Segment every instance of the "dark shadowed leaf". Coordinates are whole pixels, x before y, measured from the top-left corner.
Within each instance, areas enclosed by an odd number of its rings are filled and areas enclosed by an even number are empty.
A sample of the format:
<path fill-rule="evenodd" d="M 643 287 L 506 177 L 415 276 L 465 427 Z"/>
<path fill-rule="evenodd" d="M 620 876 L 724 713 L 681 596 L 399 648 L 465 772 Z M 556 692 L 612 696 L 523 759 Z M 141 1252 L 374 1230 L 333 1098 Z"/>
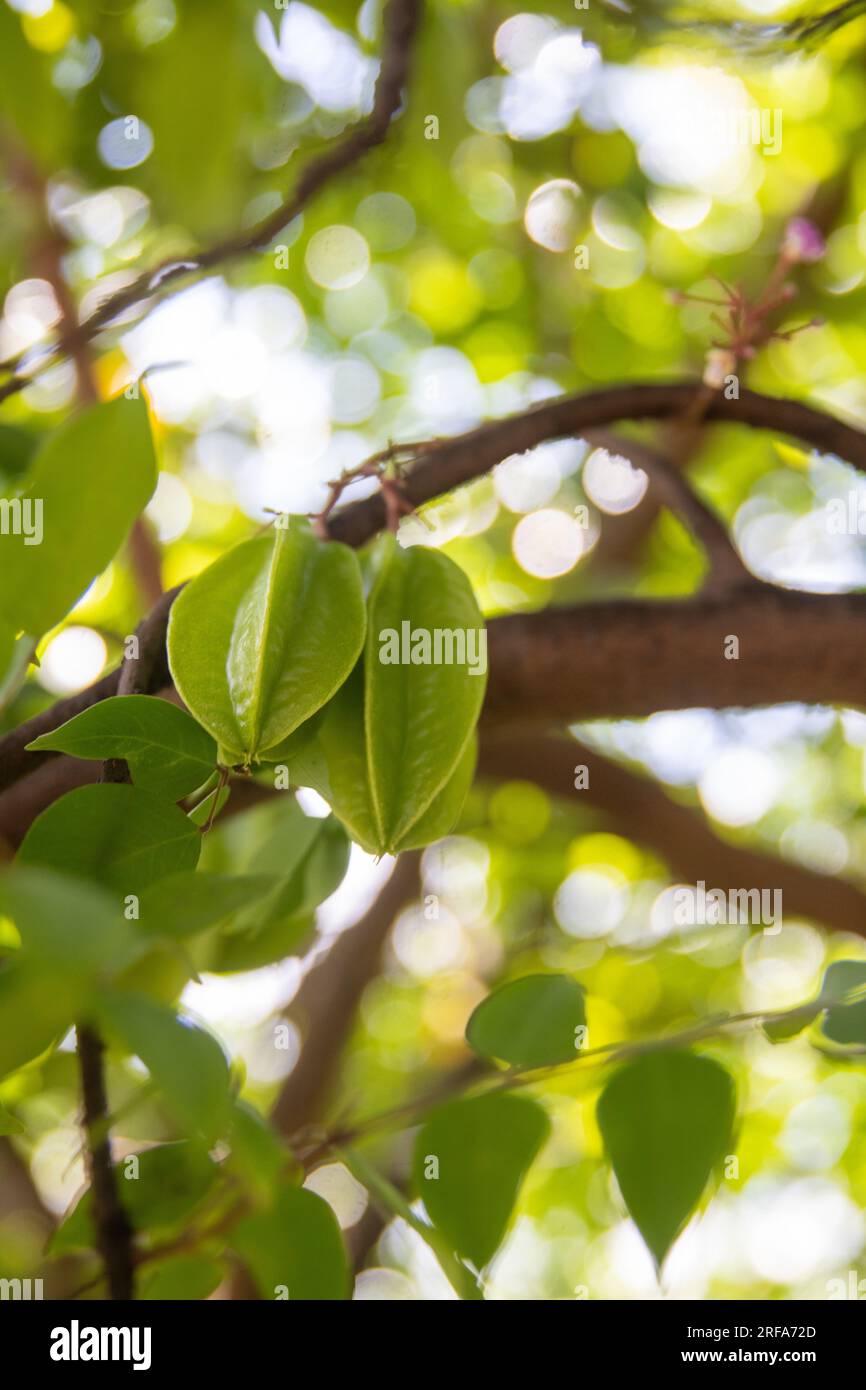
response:
<path fill-rule="evenodd" d="M 184 1141 L 155 1146 L 117 1162 L 114 1167 L 116 1186 L 135 1230 L 143 1232 L 165 1232 L 187 1219 L 211 1189 L 220 1171 L 201 1144 Z M 95 1241 L 92 1194 L 88 1188 L 54 1233 L 49 1248 L 56 1255 L 79 1249 L 93 1248 Z"/>
<path fill-rule="evenodd" d="M 866 961 L 862 960 L 833 962 L 828 968 L 825 974 L 821 992 L 822 1001 L 848 998 L 848 1002 L 834 1004 L 828 1009 L 822 1024 L 821 1031 L 830 1040 L 843 1045 L 866 1046 Z"/>

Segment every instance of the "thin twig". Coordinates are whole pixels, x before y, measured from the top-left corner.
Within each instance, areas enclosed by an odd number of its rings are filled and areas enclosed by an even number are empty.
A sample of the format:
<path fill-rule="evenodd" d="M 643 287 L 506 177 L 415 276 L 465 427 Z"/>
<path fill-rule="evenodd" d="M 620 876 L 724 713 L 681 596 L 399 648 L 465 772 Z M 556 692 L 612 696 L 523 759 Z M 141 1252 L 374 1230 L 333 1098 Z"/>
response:
<path fill-rule="evenodd" d="M 107 1131 L 108 1108 L 103 1063 L 103 1044 L 97 1033 L 89 1026 L 80 1025 L 77 1030 L 77 1047 L 83 1099 L 83 1124 L 86 1140 L 86 1160 L 92 1197 L 97 1248 L 103 1260 L 109 1296 L 112 1300 L 131 1300 L 134 1296 L 133 1231 L 116 1186 Z"/>
<path fill-rule="evenodd" d="M 159 292 L 161 298 L 179 288 L 191 275 L 210 270 L 268 246 L 328 181 L 347 170 L 386 138 L 390 122 L 399 109 L 408 74 L 411 49 L 422 13 L 422 0 L 389 0 L 383 15 L 383 53 L 371 113 L 338 142 L 310 162 L 302 172 L 292 192 L 279 207 L 251 229 L 235 232 L 213 246 L 183 258 L 174 257 L 141 274 L 129 285 L 109 296 L 76 330 L 74 343 L 87 343 L 120 315 Z M 13 376 L 0 387 L 0 403 L 25 388 L 29 383 L 73 348 L 73 340 L 68 336 L 38 350 L 46 354 L 37 371 L 25 376 L 19 374 L 35 348 L 0 365 Z"/>

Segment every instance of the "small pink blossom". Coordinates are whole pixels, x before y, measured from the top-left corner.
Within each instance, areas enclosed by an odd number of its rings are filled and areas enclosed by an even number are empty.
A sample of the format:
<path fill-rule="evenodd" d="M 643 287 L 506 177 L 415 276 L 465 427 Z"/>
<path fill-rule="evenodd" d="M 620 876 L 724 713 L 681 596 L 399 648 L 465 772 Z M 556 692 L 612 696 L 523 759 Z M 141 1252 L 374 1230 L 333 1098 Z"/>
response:
<path fill-rule="evenodd" d="M 792 264 L 797 263 L 813 263 L 818 261 L 825 255 L 826 243 L 820 231 L 809 219 L 802 217 L 794 217 L 786 225 L 782 246 L 782 254 L 785 260 Z"/>

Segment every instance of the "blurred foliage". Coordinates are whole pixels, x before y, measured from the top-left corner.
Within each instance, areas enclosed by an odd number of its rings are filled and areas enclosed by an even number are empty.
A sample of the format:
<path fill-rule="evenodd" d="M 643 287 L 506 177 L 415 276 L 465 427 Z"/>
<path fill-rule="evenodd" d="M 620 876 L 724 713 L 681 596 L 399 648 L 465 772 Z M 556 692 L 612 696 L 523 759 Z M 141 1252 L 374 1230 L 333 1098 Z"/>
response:
<path fill-rule="evenodd" d="M 323 190 L 266 250 L 235 259 L 176 294 L 161 290 L 102 334 L 90 357 L 95 388 L 105 399 L 139 382 L 149 403 L 161 478 L 145 514 L 167 587 L 192 577 L 268 520 L 268 510 L 319 511 L 331 480 L 392 440 L 451 434 L 567 390 L 701 375 L 714 328 L 705 305 L 675 302 L 670 292 L 715 293 L 714 276 L 759 292 L 770 276 L 789 217 L 806 214 L 827 238 L 826 256 L 794 273 L 798 294 L 777 325 L 821 324 L 768 346 L 740 372 L 756 390 L 809 400 L 866 425 L 866 154 L 866 33 L 861 6 L 760 6 L 502 4 L 495 0 L 430 0 L 404 108 L 383 146 Z M 369 107 L 382 16 L 376 0 L 268 7 L 245 0 L 0 1 L 0 360 L 27 354 L 58 330 L 61 284 L 85 314 L 145 269 L 253 225 L 280 204 L 303 166 Z M 227 1273 L 220 1227 L 239 1191 L 254 1205 L 234 1243 L 264 1296 L 344 1297 L 350 1282 L 336 1220 L 351 1230 L 369 1200 L 348 1159 L 317 1168 L 303 1193 L 287 1147 L 263 1121 L 295 1056 L 280 1016 L 297 983 L 296 957 L 359 912 L 376 870 L 311 796 L 286 811 L 262 805 L 218 823 L 204 840 L 200 876 L 249 875 L 263 901 L 220 915 L 185 883 L 204 935 L 191 946 L 166 916 L 161 940 L 114 978 L 67 962 L 36 978 L 20 963 L 7 1062 L 32 1059 L 95 997 L 112 1041 L 108 1064 L 121 1189 L 129 1156 L 142 1158 L 131 1211 L 146 1247 L 186 1232 L 197 1250 L 152 1265 L 142 1297 L 205 1298 Z M 828 964 L 865 961 L 861 920 L 839 935 L 793 919 L 778 936 L 734 925 L 675 932 L 667 910 L 668 865 L 579 800 L 555 801 L 532 782 L 472 786 L 457 832 L 424 851 L 420 902 L 400 915 L 382 974 L 367 989 L 343 1062 L 332 1118 L 351 1125 L 409 1103 L 471 1059 L 464 1028 L 489 990 L 524 977 L 562 973 L 583 987 L 591 1048 L 674 1034 L 718 1014 L 791 1009 L 817 997 Z M 736 1078 L 739 1133 L 716 1196 L 667 1259 L 663 1288 L 680 1297 L 827 1298 L 831 1279 L 866 1274 L 866 1082 L 860 1053 L 839 1049 L 862 1038 L 862 1003 L 845 1001 L 780 1045 L 759 1030 L 703 1040 L 700 1053 Z M 861 713 L 789 706 L 769 711 L 667 714 L 580 729 L 580 736 L 711 818 L 719 835 L 866 886 L 866 721 Z M 596 1109 L 604 1067 L 552 1069 L 521 1093 L 525 1134 L 511 1132 L 515 1164 L 482 1156 L 439 1222 L 459 1253 L 482 1262 L 489 1298 L 657 1297 L 656 1274 L 604 1159 Z M 542 447 L 403 522 L 404 537 L 440 547 L 467 573 L 486 616 L 617 595 L 689 595 L 706 567 L 701 550 L 670 512 L 618 508 L 588 477 L 588 446 L 572 441 Z M 820 592 L 860 591 L 866 583 L 863 535 L 828 532 L 830 502 L 865 492 L 851 467 L 771 435 L 728 426 L 703 432 L 687 468 L 694 487 L 728 524 L 750 568 L 770 581 Z M 25 680 L 9 619 L 0 628 L 7 729 L 114 666 L 148 603 L 140 567 L 124 547 L 40 642 Z M 76 1071 L 68 1040 L 0 1081 L 0 1119 L 52 1213 L 68 1213 L 82 1187 Z M 424 1145 L 413 1154 L 409 1133 L 374 1132 L 364 1146 L 390 1220 L 357 1285 L 359 1297 L 454 1296 L 400 1199 L 423 1192 Z M 11 496 L 71 412 L 82 382 L 64 359 L 3 405 L 0 480 Z M 0 1272 L 41 1267 L 35 1227 L 0 1218 Z M 92 501 L 120 522 L 137 508 L 129 442 L 119 442 L 113 495 Z M 86 1245 L 91 1219 L 86 1196 L 59 1227 L 54 1252 Z M 84 788 L 57 833 L 76 875 L 75 835 L 92 818 Z M 144 791 L 116 788 L 137 806 L 115 818 L 156 826 Z M 427 1121 L 461 1144 L 457 1099 Z M 89 526 L 82 515 L 67 538 L 70 570 Z M 44 863 L 45 823 L 21 858 Z M 17 951 L 16 928 L 1 918 L 3 951 Z M 689 1213 L 674 1210 L 657 1253 Z M 498 1200 L 479 1210 L 492 1171 Z M 188 843 L 170 871 L 194 867 Z M 501 1041 L 483 1053 L 514 1061 Z"/>

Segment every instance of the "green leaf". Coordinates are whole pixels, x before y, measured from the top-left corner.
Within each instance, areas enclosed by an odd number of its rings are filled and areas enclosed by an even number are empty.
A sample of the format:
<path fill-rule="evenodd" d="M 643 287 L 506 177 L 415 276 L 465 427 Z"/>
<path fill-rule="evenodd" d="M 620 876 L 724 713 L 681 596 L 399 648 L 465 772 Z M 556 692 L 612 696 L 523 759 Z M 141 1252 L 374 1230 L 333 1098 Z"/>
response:
<path fill-rule="evenodd" d="M 275 879 L 271 876 L 205 874 L 200 872 L 185 872 L 160 879 L 142 893 L 139 906 L 139 920 L 142 928 L 150 937 L 159 936 L 180 940 L 196 935 L 266 897 L 273 890 Z"/>
<path fill-rule="evenodd" d="M 104 1027 L 143 1062 L 179 1127 L 213 1142 L 225 1127 L 230 1109 L 229 1070 L 226 1058 L 219 1044 L 211 1034 L 181 1019 L 172 1011 L 141 996 L 117 992 L 102 994 L 98 1007 L 99 1018 Z"/>
<path fill-rule="evenodd" d="M 149 1148 L 114 1164 L 115 1182 L 122 1202 L 136 1232 L 165 1232 L 185 1222 L 211 1189 L 219 1174 L 219 1169 L 202 1145 L 188 1141 L 178 1141 Z M 49 1244 L 49 1251 L 56 1256 L 80 1249 L 92 1249 L 95 1245 L 92 1192 L 88 1187 L 53 1234 Z"/>
<path fill-rule="evenodd" d="M 157 467 L 144 399 L 118 398 L 74 415 L 51 434 L 37 452 L 22 497 L 42 509 L 42 543 L 28 545 L 24 534 L 1 537 L 4 584 L 0 604 L 7 622 L 36 636 L 56 625 L 118 551 L 132 525 L 156 488 Z"/>
<path fill-rule="evenodd" d="M 385 844 L 375 813 L 366 732 L 364 728 L 364 671 L 367 663 L 362 660 L 323 712 L 266 756 L 288 765 L 293 783 L 302 787 L 312 787 L 330 804 L 359 846 L 374 855 L 420 848 L 448 834 L 457 820 L 474 776 L 477 744 L 473 730 L 449 779 L 394 844 Z"/>
<path fill-rule="evenodd" d="M 832 1004 L 828 1009 L 821 1026 L 821 1032 L 832 1041 L 840 1044 L 866 1046 L 866 960 L 836 961 L 830 965 L 825 973 L 820 997 L 823 1002 L 843 999 L 847 996 L 862 996 L 853 998 L 852 1002 Z"/>
<path fill-rule="evenodd" d="M 18 929 L 25 955 L 57 968 L 98 978 L 124 968 L 146 948 L 131 922 L 125 919 L 120 904 L 105 891 L 90 883 L 43 868 L 30 868 L 18 863 L 0 873 L 0 914 L 8 916 Z"/>
<path fill-rule="evenodd" d="M 453 774 L 422 815 L 396 843 L 393 850 L 395 854 L 411 849 L 422 848 L 447 835 L 454 827 L 458 820 L 474 777 L 477 759 L 477 737 L 473 733 Z"/>
<path fill-rule="evenodd" d="M 276 1298 L 285 1287 L 289 1300 L 335 1301 L 346 1299 L 350 1291 L 350 1280 L 342 1238 L 336 1218 L 330 1206 L 316 1194 L 303 1188 L 284 1187 L 270 1207 L 243 1220 L 235 1229 L 232 1244 L 249 1269 L 263 1298 Z"/>
<path fill-rule="evenodd" d="M 0 712 L 8 708 L 17 697 L 26 680 L 29 667 L 34 660 L 37 643 L 36 639 L 23 633 L 16 638 L 13 628 L 0 618 Z"/>
<path fill-rule="evenodd" d="M 146 121 L 153 134 L 153 153 L 141 167 L 141 178 L 166 217 L 198 232 L 215 232 L 224 226 L 239 174 L 245 169 L 245 140 L 239 137 L 250 117 L 256 87 L 269 79 L 269 65 L 263 61 L 253 65 L 247 61 L 252 32 L 252 10 L 228 0 L 215 7 L 209 0 L 187 0 L 178 8 L 170 36 L 140 56 L 132 68 L 136 113 Z"/>
<path fill-rule="evenodd" d="M 44 865 L 98 882 L 124 895 L 139 894 L 159 877 L 195 868 L 200 850 L 200 835 L 194 824 L 175 806 L 136 787 L 124 784 L 97 784 L 80 787 L 58 799 L 37 818 L 26 835 L 18 854 L 19 862 Z"/>
<path fill-rule="evenodd" d="M 582 1040 L 576 1031 L 585 1027 L 586 1019 L 583 988 L 570 977 L 560 974 L 526 976 L 508 983 L 493 992 L 476 1007 L 467 1024 L 466 1037 L 473 1050 L 481 1056 L 506 1062 L 512 1066 L 534 1068 L 572 1061 L 576 1058 Z"/>
<path fill-rule="evenodd" d="M 89 991 L 84 978 L 71 972 L 48 969 L 43 963 L 20 959 L 8 964 L 0 970 L 0 1078 L 33 1060 L 59 1040 L 70 1027 L 89 999 Z"/>
<path fill-rule="evenodd" d="M 202 1256 L 182 1255 L 159 1264 L 150 1276 L 142 1281 L 137 1296 L 142 1300 L 180 1302 L 205 1300 L 217 1288 L 224 1276 L 223 1268 L 219 1262 Z"/>
<path fill-rule="evenodd" d="M 448 1103 L 433 1113 L 416 1138 L 413 1165 L 413 1183 L 434 1225 L 442 1231 L 456 1251 L 480 1269 L 491 1259 L 506 1233 L 524 1176 L 549 1133 L 549 1122 L 544 1112 L 533 1100 L 497 1093 Z"/>
<path fill-rule="evenodd" d="M 616 1071 L 607 1084 L 598 1102 L 596 1118 L 627 1209 L 660 1267 L 669 1248 L 697 1206 L 712 1171 L 729 1149 L 735 1116 L 735 1087 L 731 1075 L 713 1059 L 686 1052 L 661 1049 L 636 1058 Z"/>
<path fill-rule="evenodd" d="M 5 488 L 10 480 L 22 476 L 26 471 L 32 461 L 39 443 L 38 436 L 30 430 L 0 422 L 0 486 Z"/>
<path fill-rule="evenodd" d="M 231 1169 L 262 1203 L 275 1197 L 277 1187 L 285 1178 L 294 1161 L 291 1153 L 265 1118 L 247 1102 L 237 1101 L 233 1107 L 231 1128 L 229 1136 L 230 1152 L 227 1162 Z"/>
<path fill-rule="evenodd" d="M 811 1007 L 807 1006 L 791 1011 L 781 1018 L 762 1024 L 762 1030 L 770 1042 L 779 1043 L 787 1041 L 799 1035 L 811 1024 L 821 1011 L 820 1006 L 816 1005 Z"/>
<path fill-rule="evenodd" d="M 188 812 L 190 820 L 201 829 L 212 826 L 231 796 L 231 786 L 229 782 L 222 786 L 216 785 Z"/>
<path fill-rule="evenodd" d="M 18 1119 L 0 1104 L 0 1136 L 7 1136 L 13 1134 L 24 1132 L 24 1127 Z"/>
<path fill-rule="evenodd" d="M 317 819 L 299 813 L 305 824 L 294 845 L 283 850 L 283 860 L 293 866 L 282 878 L 272 879 L 273 887 L 257 904 L 240 912 L 214 945 L 214 953 L 206 965 L 209 970 L 219 972 L 250 970 L 283 958 L 297 950 L 313 926 L 315 907 L 339 887 L 348 866 L 350 846 L 344 830 L 334 817 Z M 277 868 L 279 849 L 286 829 L 298 822 L 293 815 L 289 824 L 264 844 L 251 863 L 254 869 Z"/>
<path fill-rule="evenodd" d="M 58 728 L 39 737 L 28 745 L 28 749 L 57 751 L 84 759 L 122 758 L 127 761 L 134 784 L 176 802 L 203 784 L 215 769 L 217 750 L 214 741 L 188 713 L 168 701 L 144 695 L 131 695 L 106 699 L 86 709 Z"/>
<path fill-rule="evenodd" d="M 296 522 L 236 546 L 185 587 L 172 607 L 168 636 L 169 663 L 177 689 L 193 714 L 214 736 L 228 761 L 248 763 L 287 737 L 331 698 L 353 668 L 363 644 L 365 617 L 359 564 L 353 551 L 339 544 L 319 542 L 305 525 Z"/>
<path fill-rule="evenodd" d="M 370 597 L 365 662 L 365 722 L 372 808 L 382 844 L 390 849 L 403 841 L 457 769 L 478 720 L 486 686 L 486 631 L 466 574 L 445 555 L 419 545 L 404 550 L 389 538 Z M 414 657 L 437 654 L 432 646 L 437 632 L 453 633 L 464 645 L 464 663 L 414 664 Z M 484 660 L 473 667 L 469 659 L 473 652 L 480 658 L 483 649 Z M 401 661 L 391 664 L 386 658 L 397 655 Z M 424 641 L 432 645 L 429 654 L 423 650 Z M 449 653 L 444 641 L 441 656 Z M 413 664 L 404 664 L 410 654 Z"/>
<path fill-rule="evenodd" d="M 46 171 L 58 167 L 64 140 L 70 126 L 68 110 L 51 78 L 51 56 L 38 51 L 28 43 L 22 31 L 22 17 L 4 4 L 0 6 L 0 115 L 12 131 L 27 131 L 26 153 L 36 155 Z M 34 119 L 34 109 L 39 111 L 39 120 Z"/>

